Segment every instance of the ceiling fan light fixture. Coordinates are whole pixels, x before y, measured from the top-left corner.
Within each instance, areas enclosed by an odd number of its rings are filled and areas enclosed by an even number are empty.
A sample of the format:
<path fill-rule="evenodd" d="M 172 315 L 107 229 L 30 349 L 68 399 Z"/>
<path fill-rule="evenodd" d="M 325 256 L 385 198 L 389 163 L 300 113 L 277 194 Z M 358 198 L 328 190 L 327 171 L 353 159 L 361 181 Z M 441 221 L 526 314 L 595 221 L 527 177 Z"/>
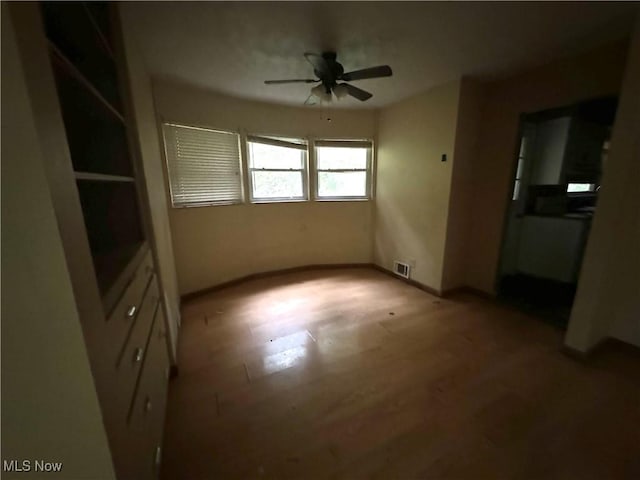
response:
<path fill-rule="evenodd" d="M 325 52 L 321 54 L 307 53 L 303 55 L 311 65 L 316 78 L 275 80 L 266 80 L 265 84 L 272 85 L 298 83 L 319 83 L 311 89 L 310 94 L 304 104 L 309 106 L 312 97 L 317 99 L 322 103 L 331 103 L 334 94 L 339 101 L 347 95 L 363 102 L 368 100 L 374 95 L 349 83 L 336 83 L 340 81 L 347 82 L 392 76 L 392 69 L 387 65 L 383 65 L 352 71 L 345 73 L 342 65 L 336 61 L 336 52 Z"/>
<path fill-rule="evenodd" d="M 332 96 L 330 92 L 328 94 L 323 84 L 319 84 L 311 89 L 311 93 L 321 101 L 324 102 L 331 102 L 332 98 Z"/>
<path fill-rule="evenodd" d="M 339 84 L 334 87 L 333 92 L 339 100 L 340 99 L 341 99 L 348 95 L 348 91 L 347 87 L 343 84 Z"/>
<path fill-rule="evenodd" d="M 324 88 L 322 84 L 319 84 L 311 88 L 311 93 L 320 99 L 324 92 Z"/>

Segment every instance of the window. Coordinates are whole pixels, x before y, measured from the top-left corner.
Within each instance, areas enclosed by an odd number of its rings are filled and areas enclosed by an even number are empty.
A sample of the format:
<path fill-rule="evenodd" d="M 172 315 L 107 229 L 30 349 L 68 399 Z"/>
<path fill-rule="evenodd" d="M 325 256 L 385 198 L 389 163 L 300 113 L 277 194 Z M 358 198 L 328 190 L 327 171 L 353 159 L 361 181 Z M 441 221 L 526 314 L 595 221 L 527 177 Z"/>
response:
<path fill-rule="evenodd" d="M 167 123 L 162 124 L 172 205 L 178 207 L 239 204 L 244 201 L 243 190 L 248 189 L 250 202 L 263 203 L 310 200 L 309 155 L 307 139 L 250 135 L 246 137 L 246 165 L 242 166 L 240 135 L 232 132 Z M 371 197 L 372 140 L 320 140 L 315 142 L 313 162 L 314 198 L 318 200 L 365 200 Z M 247 178 L 243 177 L 243 170 L 246 166 Z"/>
<path fill-rule="evenodd" d="M 370 179 L 372 142 L 368 141 L 315 141 L 317 180 L 317 199 L 367 199 L 370 195 Z"/>
<path fill-rule="evenodd" d="M 243 202 L 240 158 L 239 137 L 236 133 L 165 123 L 163 129 L 172 205 L 178 207 L 237 204 Z"/>
<path fill-rule="evenodd" d="M 513 191 L 512 200 L 515 201 L 519 199 L 522 180 L 523 175 L 524 171 L 524 167 L 526 144 L 526 137 L 522 135 L 520 147 L 518 155 L 518 160 L 516 174 Z"/>
<path fill-rule="evenodd" d="M 567 188 L 567 193 L 573 193 L 594 192 L 596 189 L 596 185 L 589 183 L 568 183 Z"/>
<path fill-rule="evenodd" d="M 251 188 L 251 201 L 256 202 L 270 202 L 300 200 L 307 200 L 307 144 L 305 140 L 297 139 L 282 139 L 267 137 L 248 136 L 247 141 L 249 164 L 249 180 Z"/>

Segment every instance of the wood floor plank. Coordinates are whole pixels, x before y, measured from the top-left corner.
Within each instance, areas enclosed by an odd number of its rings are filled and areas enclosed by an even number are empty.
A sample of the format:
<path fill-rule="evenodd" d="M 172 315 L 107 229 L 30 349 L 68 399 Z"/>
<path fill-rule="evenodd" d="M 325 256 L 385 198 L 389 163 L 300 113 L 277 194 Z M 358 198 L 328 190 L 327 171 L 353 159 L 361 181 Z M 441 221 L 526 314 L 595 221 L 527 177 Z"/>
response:
<path fill-rule="evenodd" d="M 562 332 L 531 316 L 466 293 L 442 300 L 372 269 L 353 269 L 298 272 L 249 281 L 193 299 L 184 308 L 178 355 L 180 375 L 171 382 L 168 400 L 162 473 L 162 479 L 259 478 L 298 479 L 408 478 L 450 479 L 507 478 L 554 478 L 561 479 L 640 478 L 640 354 L 625 348 L 604 352 L 585 364 L 561 354 Z"/>

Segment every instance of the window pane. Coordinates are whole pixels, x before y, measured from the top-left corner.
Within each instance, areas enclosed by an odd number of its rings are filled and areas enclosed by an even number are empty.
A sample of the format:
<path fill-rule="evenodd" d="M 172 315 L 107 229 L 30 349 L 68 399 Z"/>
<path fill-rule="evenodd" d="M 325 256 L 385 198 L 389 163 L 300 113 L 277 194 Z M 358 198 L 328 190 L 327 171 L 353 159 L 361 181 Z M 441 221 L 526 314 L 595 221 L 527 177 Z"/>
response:
<path fill-rule="evenodd" d="M 368 148 L 321 147 L 317 147 L 317 159 L 318 169 L 324 170 L 327 169 L 367 169 L 367 160 Z"/>
<path fill-rule="evenodd" d="M 524 163 L 524 157 L 519 157 L 517 166 L 516 179 L 522 179 Z"/>
<path fill-rule="evenodd" d="M 253 142 L 249 142 L 251 166 L 253 168 L 293 169 L 303 169 L 304 150 L 280 146 L 276 146 Z"/>
<path fill-rule="evenodd" d="M 293 172 L 254 171 L 252 171 L 253 193 L 253 197 L 257 199 L 266 198 L 264 199 L 275 198 L 303 198 L 303 190 L 302 173 L 297 171 Z"/>
<path fill-rule="evenodd" d="M 519 152 L 518 156 L 520 157 L 524 157 L 525 155 L 527 145 L 526 144 L 526 138 L 524 135 L 521 139 L 520 149 Z"/>
<path fill-rule="evenodd" d="M 319 197 L 348 197 L 353 196 L 362 197 L 366 197 L 366 172 L 318 172 L 318 193 Z"/>
<path fill-rule="evenodd" d="M 595 190 L 595 184 L 583 183 L 569 183 L 567 187 L 567 191 L 568 193 L 583 192 L 591 192 Z"/>

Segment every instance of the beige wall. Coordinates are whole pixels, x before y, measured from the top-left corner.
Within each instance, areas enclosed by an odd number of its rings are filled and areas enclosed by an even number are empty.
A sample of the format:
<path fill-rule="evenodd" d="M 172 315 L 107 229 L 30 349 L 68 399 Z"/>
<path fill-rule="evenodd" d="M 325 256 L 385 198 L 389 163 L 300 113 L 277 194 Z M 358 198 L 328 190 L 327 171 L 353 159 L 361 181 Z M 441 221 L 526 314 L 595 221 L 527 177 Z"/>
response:
<path fill-rule="evenodd" d="M 635 35 L 631 46 L 615 124 L 613 131 L 610 154 L 604 167 L 602 186 L 583 265 L 582 272 L 565 342 L 573 348 L 586 352 L 605 337 L 612 336 L 640 347 L 640 107 L 640 16 L 636 23 Z"/>
<path fill-rule="evenodd" d="M 480 123 L 479 138 L 472 172 L 473 182 L 470 238 L 474 240 L 468 244 L 467 282 L 470 286 L 494 294 L 496 274 L 502 240 L 503 226 L 513 179 L 517 149 L 519 118 L 521 113 L 534 112 L 550 108 L 564 106 L 577 101 L 619 92 L 626 56 L 626 44 L 618 43 L 603 47 L 580 56 L 552 63 L 507 79 L 491 83 L 487 87 Z"/>
<path fill-rule="evenodd" d="M 393 260 L 402 260 L 412 264 L 411 278 L 435 290 L 441 290 L 446 238 L 450 190 L 454 159 L 454 151 L 460 89 L 460 82 L 454 82 L 430 90 L 384 109 L 379 113 L 378 140 L 377 191 L 375 216 L 374 257 L 377 264 L 387 269 L 393 269 Z M 448 159 L 445 163 L 441 161 L 442 154 L 446 154 Z"/>
<path fill-rule="evenodd" d="M 471 216 L 471 202 L 473 161 L 477 152 L 477 144 L 480 116 L 484 98 L 484 86 L 478 82 L 464 77 L 461 82 L 453 160 L 453 166 L 447 225 L 447 235 L 442 280 L 442 290 L 447 291 L 467 285 L 467 246 L 469 239 Z"/>
<path fill-rule="evenodd" d="M 43 165 L 45 158 L 40 150 L 33 116 L 7 5 L 3 2 L 2 7 L 2 243 L 2 328 L 2 460 L 43 460 L 63 463 L 62 473 L 45 475 L 60 478 L 115 478 L 106 437 L 63 250 Z M 42 473 L 3 473 L 1 478 L 42 478 Z"/>
<path fill-rule="evenodd" d="M 302 202 L 296 203 L 264 204 L 171 209 L 169 212 L 180 294 L 189 293 L 253 273 L 313 264 L 362 263 L 372 262 L 371 233 L 372 202 Z M 243 100 L 165 82 L 155 82 L 154 93 L 157 112 L 163 119 L 179 123 L 208 126 L 221 129 L 243 130 L 249 133 L 326 138 L 373 138 L 375 134 L 376 114 L 371 110 L 350 111 L 333 109 L 288 107 Z"/>
<path fill-rule="evenodd" d="M 173 350 L 173 359 L 176 359 L 176 344 L 180 314 L 180 304 L 173 247 L 168 214 L 167 197 L 167 188 L 163 171 L 163 156 L 161 152 L 161 142 L 158 132 L 155 109 L 153 101 L 151 81 L 132 35 L 136 26 L 129 24 L 126 14 L 122 14 L 122 20 L 129 78 L 137 136 L 149 204 L 152 234 L 157 256 L 156 263 L 162 287 Z"/>

